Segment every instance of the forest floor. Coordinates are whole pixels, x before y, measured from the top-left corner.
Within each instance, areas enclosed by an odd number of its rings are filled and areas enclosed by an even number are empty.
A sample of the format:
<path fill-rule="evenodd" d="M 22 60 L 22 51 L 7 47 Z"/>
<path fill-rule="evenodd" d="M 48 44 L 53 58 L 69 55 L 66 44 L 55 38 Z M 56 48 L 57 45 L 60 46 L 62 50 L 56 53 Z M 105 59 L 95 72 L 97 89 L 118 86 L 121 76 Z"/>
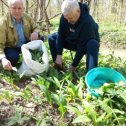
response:
<path fill-rule="evenodd" d="M 120 48 L 108 47 L 110 46 L 103 44 L 105 43 L 101 43 L 99 52 L 101 53 L 99 54 L 106 55 L 112 54 L 116 57 L 120 57 L 124 62 L 126 59 L 126 49 Z"/>
<path fill-rule="evenodd" d="M 2 71 L 4 70 L 0 66 L 0 122 L 0 126 L 79 126 L 73 124 L 72 121 L 76 118 L 74 112 L 67 112 L 64 114 L 64 118 L 61 116 L 67 107 L 73 108 L 72 104 L 79 105 L 78 109 L 83 110 L 82 102 L 78 100 L 78 95 L 85 98 L 87 93 L 86 87 L 83 78 L 85 74 L 84 68 L 85 70 L 84 62 L 82 62 L 79 69 L 76 73 L 75 77 L 79 78 L 75 84 L 71 83 L 74 77 L 73 75 L 66 71 L 62 71 L 60 72 L 53 68 L 53 65 L 50 65 L 49 71 L 38 76 L 29 77 L 20 79 L 15 72 Z M 126 31 L 125 27 L 121 26 L 116 27 L 116 25 L 106 24 L 102 23 L 104 24 L 100 24 L 101 29 L 100 33 L 101 37 L 101 42 L 100 49 L 99 53 L 104 56 L 99 57 L 99 61 L 99 66 L 110 67 L 120 72 L 125 76 L 126 72 L 125 68 L 126 64 L 122 61 L 126 61 Z M 71 59 L 70 54 L 66 52 L 64 57 L 66 58 L 66 66 L 71 63 Z M 104 112 L 101 107 L 100 111 L 100 115 L 96 110 L 94 117 L 100 118 L 102 111 Z M 59 19 L 54 21 L 54 30 L 57 29 L 58 25 Z M 120 60 L 114 60 L 114 56 L 122 58 Z M 108 121 L 114 122 L 113 119 L 116 120 L 113 116 L 112 119 L 106 120 Z M 81 113 L 75 106 L 75 112 Z M 87 100 L 82 98 L 82 100 L 89 104 Z M 106 55 L 112 55 L 109 59 Z M 109 117 L 106 113 L 106 119 Z M 117 116 L 121 119 L 122 119 L 122 116 Z M 94 105 L 94 101 L 90 106 Z M 116 112 L 122 112 L 120 110 Z M 98 108 L 99 103 L 96 107 Z M 78 90 L 78 94 L 77 92 L 76 88 Z M 123 115 L 123 116 L 125 120 L 125 116 Z M 104 124 L 104 118 L 103 121 Z M 67 97 L 67 102 L 66 100 Z"/>
<path fill-rule="evenodd" d="M 60 74 L 61 74 L 61 76 L 66 76 L 60 73 L 53 68 L 51 66 L 50 71 L 48 76 L 44 75 L 40 77 L 32 78 L 28 78 L 15 81 L 10 80 L 12 75 L 12 79 L 16 79 L 16 75 L 15 78 L 13 73 L 8 73 L 6 72 L 2 79 L 0 81 L 0 91 L 1 99 L 3 96 L 3 101 L 1 101 L 0 108 L 0 126 L 48 126 L 76 126 L 78 125 L 73 125 L 72 123 L 74 116 L 70 113 L 66 113 L 64 117 L 65 118 L 61 118 L 58 105 L 56 103 L 51 105 L 48 102 L 51 97 L 49 93 L 52 94 L 56 95 L 55 92 L 51 92 L 49 88 L 48 93 L 50 97 L 46 97 L 43 92 L 42 87 L 41 87 L 43 83 L 47 84 L 49 83 L 53 88 L 57 85 L 52 85 L 54 84 L 47 80 L 53 76 L 51 75 L 58 77 L 57 81 L 53 80 L 53 77 L 52 80 L 56 83 L 58 80 L 58 84 L 62 79 L 63 78 L 60 79 Z M 100 54 L 105 55 L 113 54 L 115 57 L 119 57 L 123 60 L 125 60 L 126 58 L 126 49 L 125 49 L 110 47 L 106 44 L 101 43 L 100 50 Z M 78 71 L 78 76 L 83 75 L 82 71 Z M 114 64 L 112 60 L 110 64 Z M 9 80 L 7 82 L 7 78 L 8 76 Z M 102 64 L 106 64 L 103 61 Z M 80 83 L 80 81 L 77 82 Z"/>

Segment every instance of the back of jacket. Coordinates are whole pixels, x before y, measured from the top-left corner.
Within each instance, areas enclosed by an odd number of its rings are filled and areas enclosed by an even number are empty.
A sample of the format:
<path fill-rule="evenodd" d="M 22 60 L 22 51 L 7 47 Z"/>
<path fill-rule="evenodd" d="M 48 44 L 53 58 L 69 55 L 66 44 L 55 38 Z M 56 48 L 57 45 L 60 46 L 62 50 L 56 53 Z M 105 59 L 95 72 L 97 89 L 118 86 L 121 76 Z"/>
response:
<path fill-rule="evenodd" d="M 87 5 L 85 4 L 79 3 L 81 12 L 80 17 L 76 23 L 74 25 L 69 23 L 64 17 L 63 15 L 61 16 L 59 28 L 58 33 L 59 34 L 58 39 L 59 46 L 58 53 L 61 54 L 63 46 L 62 43 L 65 42 L 66 42 L 72 45 L 73 43 L 73 45 L 82 44 L 82 43 L 85 44 L 91 39 L 94 39 L 98 41 L 98 42 L 100 41 L 99 36 L 98 28 L 98 24 L 97 24 L 89 13 L 89 9 Z"/>

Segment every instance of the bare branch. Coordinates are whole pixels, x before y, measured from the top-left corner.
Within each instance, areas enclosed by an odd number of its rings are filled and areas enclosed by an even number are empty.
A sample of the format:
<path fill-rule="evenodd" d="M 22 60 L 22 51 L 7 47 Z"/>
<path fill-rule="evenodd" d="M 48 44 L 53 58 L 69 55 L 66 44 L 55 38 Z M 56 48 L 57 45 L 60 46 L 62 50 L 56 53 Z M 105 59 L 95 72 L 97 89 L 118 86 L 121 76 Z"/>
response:
<path fill-rule="evenodd" d="M 60 13 L 58 14 L 57 14 L 47 20 L 36 21 L 36 23 L 38 23 L 45 22 L 54 18 L 62 14 Z"/>
<path fill-rule="evenodd" d="M 32 8 L 37 2 L 38 1 L 34 1 L 34 2 L 28 9 Z"/>
<path fill-rule="evenodd" d="M 51 0 L 49 0 L 46 7 L 45 8 L 46 11 L 49 5 L 50 1 Z"/>
<path fill-rule="evenodd" d="M 1 1 L 3 3 L 5 3 L 3 4 L 9 8 L 9 6 L 2 0 Z"/>

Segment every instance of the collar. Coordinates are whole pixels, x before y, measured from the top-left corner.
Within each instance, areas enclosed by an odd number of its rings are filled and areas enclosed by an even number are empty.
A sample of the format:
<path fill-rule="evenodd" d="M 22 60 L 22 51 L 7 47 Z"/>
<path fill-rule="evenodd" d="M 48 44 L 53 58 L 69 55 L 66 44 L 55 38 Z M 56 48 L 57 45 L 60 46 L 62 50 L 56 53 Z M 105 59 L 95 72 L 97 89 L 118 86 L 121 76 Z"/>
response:
<path fill-rule="evenodd" d="M 16 22 L 16 20 L 13 16 L 12 18 L 12 21 L 14 25 L 17 24 L 23 24 L 22 22 L 22 18 L 20 21 L 21 22 Z"/>
<path fill-rule="evenodd" d="M 8 14 L 7 18 L 8 16 L 9 26 L 12 28 L 14 28 L 14 25 L 12 17 L 9 12 Z M 21 20 L 21 23 L 25 26 L 29 25 L 28 24 L 28 22 L 25 15 L 27 14 L 24 14 Z M 14 20 L 14 22 L 15 22 L 15 21 Z"/>

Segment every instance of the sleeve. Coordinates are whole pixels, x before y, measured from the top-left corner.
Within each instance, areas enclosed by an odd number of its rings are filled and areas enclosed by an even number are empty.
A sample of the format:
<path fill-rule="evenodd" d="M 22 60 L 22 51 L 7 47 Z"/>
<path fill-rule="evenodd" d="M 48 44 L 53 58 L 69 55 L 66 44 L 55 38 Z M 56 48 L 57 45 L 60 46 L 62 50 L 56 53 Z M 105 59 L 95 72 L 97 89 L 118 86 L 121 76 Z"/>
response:
<path fill-rule="evenodd" d="M 84 26 L 83 28 L 82 26 L 81 35 L 80 33 L 80 38 L 79 38 L 81 42 L 79 43 L 77 48 L 76 52 L 72 65 L 75 67 L 78 65 L 83 56 L 86 52 L 86 44 L 89 40 L 94 39 L 96 39 L 95 30 L 95 25 L 93 23 L 95 22 L 91 23 L 93 22 L 87 22 Z"/>
<path fill-rule="evenodd" d="M 6 27 L 6 24 L 4 19 L 1 19 L 0 22 L 0 59 L 4 58 L 5 56 L 4 51 L 6 39 L 6 29 L 5 31 Z"/>

